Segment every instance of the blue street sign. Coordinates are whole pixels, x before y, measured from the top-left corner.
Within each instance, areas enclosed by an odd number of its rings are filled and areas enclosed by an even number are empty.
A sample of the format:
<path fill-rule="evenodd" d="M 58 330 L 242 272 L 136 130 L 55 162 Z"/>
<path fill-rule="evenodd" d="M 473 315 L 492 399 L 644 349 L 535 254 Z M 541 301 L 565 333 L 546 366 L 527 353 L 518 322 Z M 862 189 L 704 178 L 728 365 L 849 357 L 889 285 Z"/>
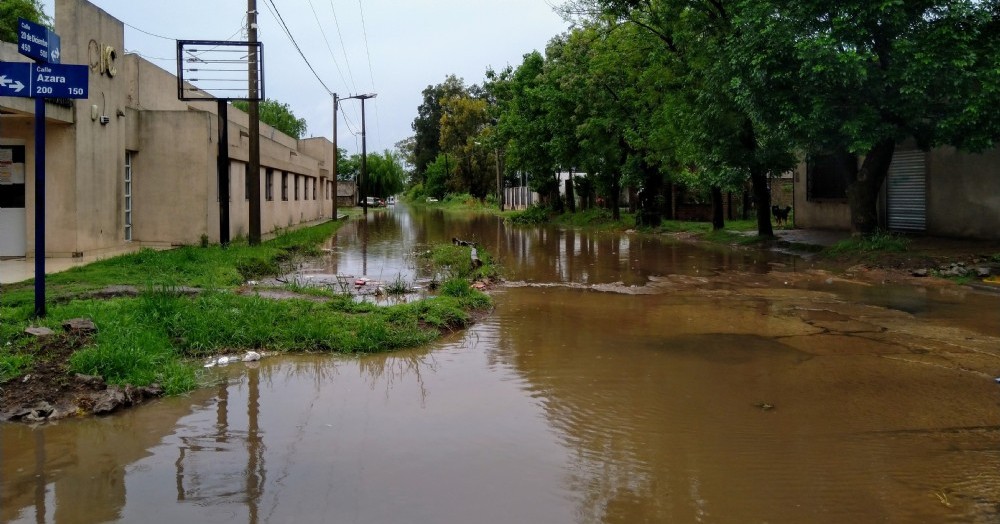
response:
<path fill-rule="evenodd" d="M 21 54 L 42 62 L 60 64 L 61 46 L 60 37 L 46 26 L 19 17 L 18 26 L 18 49 Z"/>
<path fill-rule="evenodd" d="M 0 96 L 55 98 L 88 98 L 88 81 L 89 67 L 84 65 L 52 64 L 39 64 L 15 62 L 0 62 Z"/>

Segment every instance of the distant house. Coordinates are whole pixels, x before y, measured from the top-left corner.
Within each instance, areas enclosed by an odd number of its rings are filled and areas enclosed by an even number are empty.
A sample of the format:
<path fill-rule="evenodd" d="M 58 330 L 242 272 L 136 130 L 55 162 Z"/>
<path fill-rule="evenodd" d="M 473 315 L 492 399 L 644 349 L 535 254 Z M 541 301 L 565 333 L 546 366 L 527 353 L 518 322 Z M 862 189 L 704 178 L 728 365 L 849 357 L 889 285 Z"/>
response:
<path fill-rule="evenodd" d="M 897 148 L 879 199 L 879 219 L 881 227 L 890 231 L 923 234 L 946 237 L 978 239 L 1000 239 L 1000 147 L 980 154 L 961 152 L 951 147 L 939 147 L 926 152 L 918 149 L 913 143 L 905 143 Z M 816 157 L 800 164 L 794 175 L 794 220 L 797 227 L 823 229 L 850 229 L 850 213 L 846 195 L 848 170 L 858 168 L 862 159 L 855 157 Z"/>
<path fill-rule="evenodd" d="M 337 201 L 338 207 L 349 207 L 358 205 L 358 201 L 356 197 L 357 189 L 354 181 L 337 181 Z"/>

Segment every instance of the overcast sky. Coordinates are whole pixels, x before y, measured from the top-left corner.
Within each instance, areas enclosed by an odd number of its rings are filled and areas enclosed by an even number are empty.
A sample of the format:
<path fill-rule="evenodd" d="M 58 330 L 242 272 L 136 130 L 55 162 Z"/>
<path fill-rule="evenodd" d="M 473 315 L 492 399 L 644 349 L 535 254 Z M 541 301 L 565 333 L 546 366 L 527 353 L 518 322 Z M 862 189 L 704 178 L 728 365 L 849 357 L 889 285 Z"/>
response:
<path fill-rule="evenodd" d="M 486 69 L 520 65 L 523 54 L 536 50 L 542 51 L 549 39 L 565 31 L 568 26 L 551 8 L 557 0 L 273 0 L 303 52 L 331 91 L 341 95 L 376 92 L 379 97 L 366 103 L 368 151 L 381 151 L 412 134 L 411 123 L 422 100 L 421 91 L 429 85 L 440 83 L 449 73 L 463 78 L 467 84 L 482 82 Z M 242 40 L 247 0 L 172 0 L 168 1 L 90 0 L 94 4 L 125 23 L 125 49 L 139 53 L 166 70 L 176 73 L 176 39 Z M 264 44 L 266 96 L 289 104 L 295 115 L 308 121 L 307 136 L 332 136 L 332 101 L 325 88 L 315 78 L 282 31 L 268 0 L 258 0 L 259 38 Z M 360 103 L 344 100 L 339 132 L 341 146 L 352 152 L 360 150 L 360 139 L 350 131 L 360 132 Z M 53 0 L 44 0 L 46 12 L 53 15 Z"/>

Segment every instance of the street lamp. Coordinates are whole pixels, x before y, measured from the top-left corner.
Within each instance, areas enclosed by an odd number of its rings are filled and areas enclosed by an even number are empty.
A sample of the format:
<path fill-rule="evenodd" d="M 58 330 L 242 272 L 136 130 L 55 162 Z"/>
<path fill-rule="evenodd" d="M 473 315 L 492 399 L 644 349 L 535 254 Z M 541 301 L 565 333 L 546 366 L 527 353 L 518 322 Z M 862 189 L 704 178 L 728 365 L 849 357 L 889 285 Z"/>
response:
<path fill-rule="evenodd" d="M 367 196 L 365 190 L 365 185 L 367 182 L 367 166 L 366 143 L 365 108 L 365 100 L 376 97 L 378 95 L 373 93 L 369 94 L 356 95 L 343 98 L 342 100 L 355 99 L 359 99 L 361 102 L 362 133 L 361 131 L 362 141 L 362 153 L 361 180 L 359 184 L 360 195 L 362 203 L 363 214 L 367 216 Z"/>

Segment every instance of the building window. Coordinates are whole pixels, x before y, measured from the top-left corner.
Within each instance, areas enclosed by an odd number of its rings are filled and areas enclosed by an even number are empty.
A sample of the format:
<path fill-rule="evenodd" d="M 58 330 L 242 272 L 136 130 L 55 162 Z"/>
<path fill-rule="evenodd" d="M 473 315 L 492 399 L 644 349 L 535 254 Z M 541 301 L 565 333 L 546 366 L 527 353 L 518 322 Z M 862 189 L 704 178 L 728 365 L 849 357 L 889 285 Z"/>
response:
<path fill-rule="evenodd" d="M 132 179 L 133 153 L 130 151 L 126 151 L 125 156 L 124 183 L 124 240 L 128 242 L 132 241 L 133 234 L 132 225 Z"/>
<path fill-rule="evenodd" d="M 313 200 L 317 200 L 317 180 L 314 178 L 312 178 L 312 198 Z"/>
<path fill-rule="evenodd" d="M 244 176 L 245 180 L 245 200 L 250 200 L 251 187 L 250 166 L 249 164 L 245 164 Z"/>
<path fill-rule="evenodd" d="M 274 197 L 273 194 L 273 169 L 267 168 L 265 175 L 265 197 L 267 201 L 272 201 Z"/>
<path fill-rule="evenodd" d="M 844 153 L 826 154 L 810 155 L 807 159 L 807 201 L 846 201 L 848 183 L 856 177 L 858 169 L 858 159 L 856 155 Z"/>
<path fill-rule="evenodd" d="M 294 200 L 299 200 L 299 194 L 300 178 L 298 174 L 294 175 Z"/>
<path fill-rule="evenodd" d="M 282 172 L 282 178 L 281 197 L 284 202 L 288 200 L 288 172 Z"/>

